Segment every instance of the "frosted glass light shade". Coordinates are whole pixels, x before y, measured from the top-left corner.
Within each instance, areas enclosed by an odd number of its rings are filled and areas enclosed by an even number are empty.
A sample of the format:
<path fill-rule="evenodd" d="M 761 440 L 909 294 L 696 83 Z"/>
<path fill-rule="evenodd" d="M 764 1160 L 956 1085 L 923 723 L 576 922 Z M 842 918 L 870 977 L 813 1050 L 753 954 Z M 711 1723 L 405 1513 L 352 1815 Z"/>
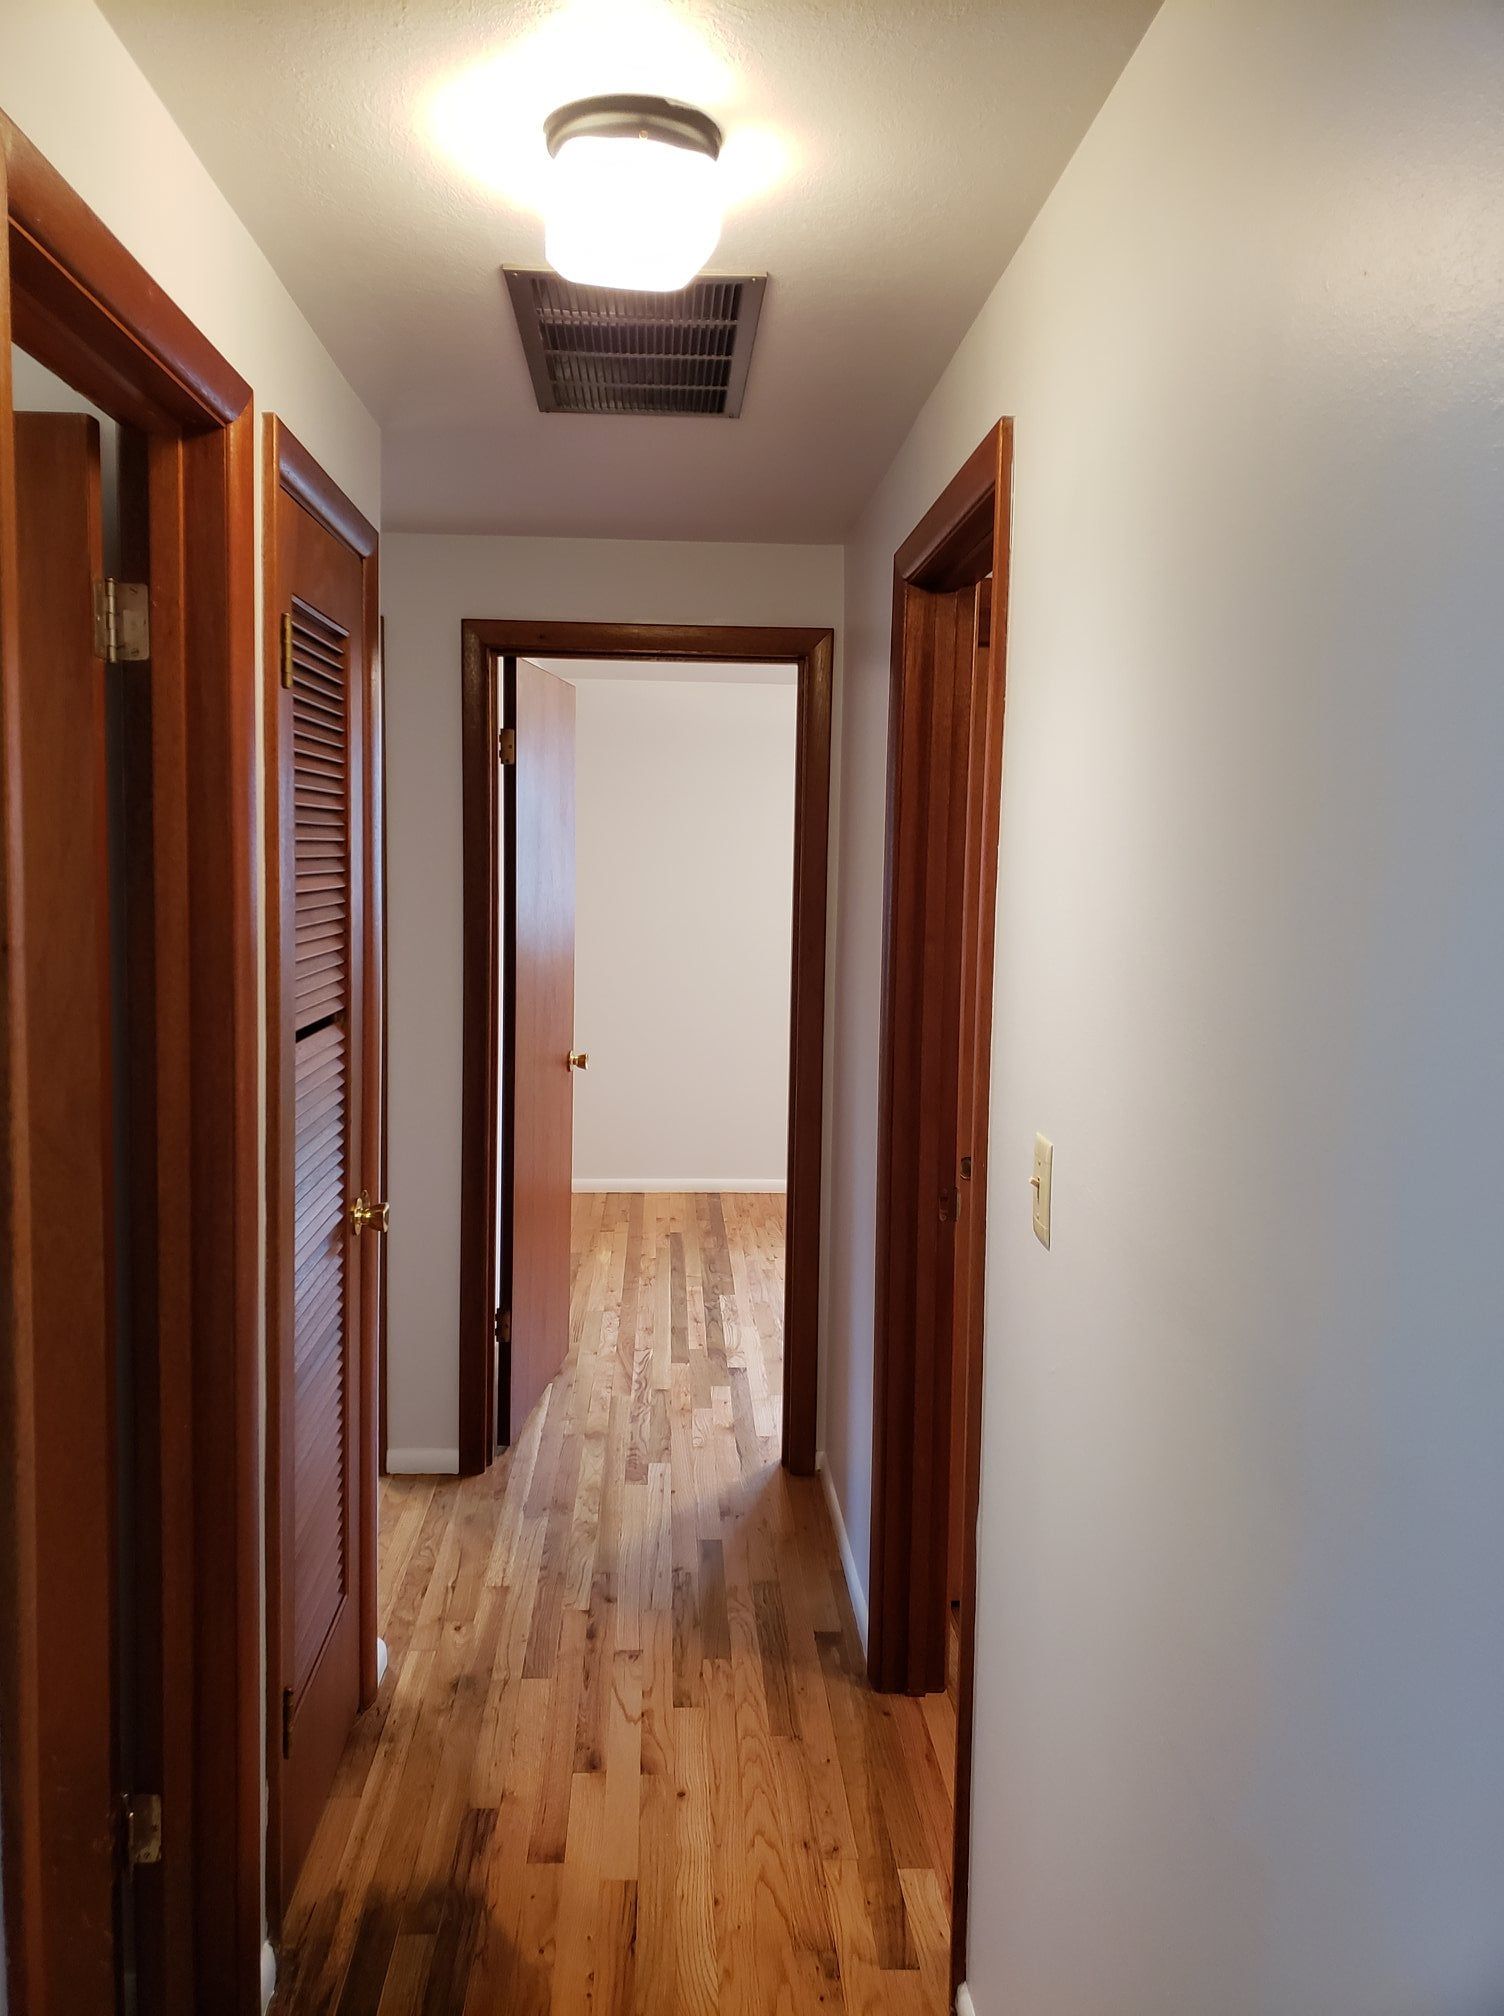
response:
<path fill-rule="evenodd" d="M 565 278 L 579 283 L 656 292 L 676 291 L 689 284 L 704 267 L 718 244 L 722 219 L 715 161 L 706 153 L 649 137 L 585 134 L 565 138 L 552 161 L 545 221 L 547 262 Z"/>

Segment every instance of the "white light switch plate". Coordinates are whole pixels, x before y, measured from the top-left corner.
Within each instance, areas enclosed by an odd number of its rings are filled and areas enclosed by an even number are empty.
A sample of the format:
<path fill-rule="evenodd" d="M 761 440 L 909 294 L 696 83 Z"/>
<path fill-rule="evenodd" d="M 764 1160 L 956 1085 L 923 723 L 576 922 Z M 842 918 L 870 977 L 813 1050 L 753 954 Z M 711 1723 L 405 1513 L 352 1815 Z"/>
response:
<path fill-rule="evenodd" d="M 1051 1204 L 1053 1143 L 1042 1135 L 1036 1135 L 1031 1182 L 1033 1197 L 1033 1226 L 1036 1236 L 1045 1247 L 1049 1248 L 1051 1241 Z"/>

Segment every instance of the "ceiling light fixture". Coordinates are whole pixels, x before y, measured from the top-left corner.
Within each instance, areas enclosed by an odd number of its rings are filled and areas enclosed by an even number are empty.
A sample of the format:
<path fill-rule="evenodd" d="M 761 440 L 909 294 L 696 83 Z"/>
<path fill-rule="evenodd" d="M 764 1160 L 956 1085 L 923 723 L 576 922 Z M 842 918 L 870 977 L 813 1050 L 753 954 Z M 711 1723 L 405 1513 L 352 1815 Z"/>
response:
<path fill-rule="evenodd" d="M 579 283 L 653 292 L 673 292 L 685 287 L 703 268 L 719 241 L 722 214 L 716 167 L 722 143 L 721 130 L 706 113 L 651 95 L 616 94 L 587 98 L 559 107 L 545 122 L 545 139 L 553 160 L 546 209 L 546 255 L 551 266 L 566 279 Z"/>

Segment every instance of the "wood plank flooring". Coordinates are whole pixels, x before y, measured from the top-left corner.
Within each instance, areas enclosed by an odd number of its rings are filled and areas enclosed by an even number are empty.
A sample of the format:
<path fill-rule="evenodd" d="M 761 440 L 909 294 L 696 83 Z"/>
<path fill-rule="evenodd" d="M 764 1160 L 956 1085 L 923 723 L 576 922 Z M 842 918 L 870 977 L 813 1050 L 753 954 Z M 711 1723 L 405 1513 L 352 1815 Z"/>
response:
<path fill-rule="evenodd" d="M 821 1487 L 778 1466 L 784 1203 L 779 1197 L 607 1195 L 575 1199 L 571 1357 L 512 1452 L 480 1480 L 388 1479 L 381 1502 L 381 1601 L 391 1665 L 377 1702 L 357 1727 L 286 1920 L 278 2016 L 617 2016 L 794 2016 L 814 2010 L 937 2016 L 946 2009 L 955 1714 L 948 1697 L 877 1697 L 870 1692 Z"/>

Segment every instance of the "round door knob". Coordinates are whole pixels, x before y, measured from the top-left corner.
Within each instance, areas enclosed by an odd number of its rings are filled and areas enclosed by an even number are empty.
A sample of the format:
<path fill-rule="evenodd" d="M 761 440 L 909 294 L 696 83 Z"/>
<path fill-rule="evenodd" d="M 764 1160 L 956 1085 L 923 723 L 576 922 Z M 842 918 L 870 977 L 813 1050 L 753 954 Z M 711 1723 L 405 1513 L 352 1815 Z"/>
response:
<path fill-rule="evenodd" d="M 588 1053 L 583 1051 L 570 1051 L 568 1058 L 569 1068 L 583 1071 L 588 1068 L 589 1060 Z"/>

